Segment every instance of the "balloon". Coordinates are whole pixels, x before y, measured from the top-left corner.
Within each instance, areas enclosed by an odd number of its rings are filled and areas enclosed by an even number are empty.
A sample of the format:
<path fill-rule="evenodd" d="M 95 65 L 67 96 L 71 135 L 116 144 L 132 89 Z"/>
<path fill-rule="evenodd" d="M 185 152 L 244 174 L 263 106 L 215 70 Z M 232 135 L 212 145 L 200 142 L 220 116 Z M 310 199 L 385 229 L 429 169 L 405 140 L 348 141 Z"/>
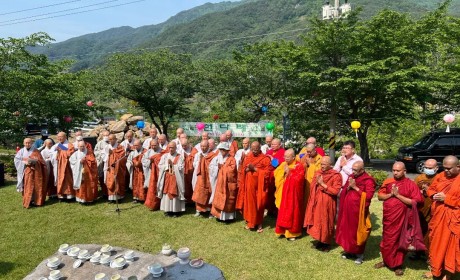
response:
<path fill-rule="evenodd" d="M 279 166 L 279 162 L 278 159 L 274 158 L 273 158 L 271 162 L 271 165 L 275 168 L 277 168 Z"/>
<path fill-rule="evenodd" d="M 455 121 L 455 116 L 452 114 L 446 114 L 443 118 L 444 122 L 448 123 L 447 124 L 446 132 L 450 133 L 450 128 L 449 124 Z"/>
<path fill-rule="evenodd" d="M 272 131 L 275 127 L 275 126 L 272 122 L 268 122 L 265 126 L 268 131 Z"/>
<path fill-rule="evenodd" d="M 266 113 L 268 111 L 268 107 L 266 106 L 262 106 L 261 110 L 262 110 L 263 113 Z"/>
<path fill-rule="evenodd" d="M 140 120 L 138 120 L 136 125 L 139 129 L 143 129 L 145 126 L 145 125 L 144 121 Z"/>
<path fill-rule="evenodd" d="M 90 107 L 92 107 L 94 105 L 93 101 L 89 100 L 91 101 L 87 101 L 86 105 Z"/>
<path fill-rule="evenodd" d="M 64 121 L 68 123 L 72 122 L 72 117 L 70 116 L 64 116 Z"/>
<path fill-rule="evenodd" d="M 214 120 L 218 120 L 219 119 L 219 115 L 215 114 L 213 117 Z"/>
<path fill-rule="evenodd" d="M 356 135 L 356 137 L 358 137 L 358 133 L 357 133 L 359 128 L 361 127 L 361 123 L 358 121 L 352 121 L 351 124 L 352 129 L 355 131 Z"/>
<path fill-rule="evenodd" d="M 205 128 L 205 124 L 201 122 L 199 122 L 196 124 L 196 128 L 200 131 L 204 129 Z"/>

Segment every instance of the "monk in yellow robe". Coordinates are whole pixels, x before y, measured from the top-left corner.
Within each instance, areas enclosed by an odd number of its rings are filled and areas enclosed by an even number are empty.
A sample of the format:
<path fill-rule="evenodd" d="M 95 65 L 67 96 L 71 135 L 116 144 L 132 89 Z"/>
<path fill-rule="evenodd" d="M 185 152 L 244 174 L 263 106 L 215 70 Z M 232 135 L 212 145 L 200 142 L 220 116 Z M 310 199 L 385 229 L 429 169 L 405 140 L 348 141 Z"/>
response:
<path fill-rule="evenodd" d="M 288 240 L 292 241 L 296 238 L 302 236 L 304 193 L 304 176 L 305 170 L 302 164 L 295 160 L 295 155 L 294 150 L 290 149 L 285 152 L 284 157 L 285 161 L 280 164 L 274 172 L 276 190 L 275 195 L 275 204 L 278 209 L 278 213 L 275 232 L 277 236 L 285 236 Z"/>
<path fill-rule="evenodd" d="M 40 206 L 44 205 L 46 197 L 46 168 L 45 163 L 39 151 L 33 147 L 31 138 L 24 138 L 24 148 L 20 149 L 15 156 L 14 161 L 17 172 L 17 191 L 22 193 L 23 197 L 23 208 L 29 208 L 32 204 L 36 206 Z"/>
<path fill-rule="evenodd" d="M 310 184 L 312 183 L 315 173 L 321 169 L 321 160 L 322 156 L 318 153 L 315 144 L 307 144 L 297 157 L 297 160 L 301 162 L 305 169 L 305 207 L 310 193 Z"/>

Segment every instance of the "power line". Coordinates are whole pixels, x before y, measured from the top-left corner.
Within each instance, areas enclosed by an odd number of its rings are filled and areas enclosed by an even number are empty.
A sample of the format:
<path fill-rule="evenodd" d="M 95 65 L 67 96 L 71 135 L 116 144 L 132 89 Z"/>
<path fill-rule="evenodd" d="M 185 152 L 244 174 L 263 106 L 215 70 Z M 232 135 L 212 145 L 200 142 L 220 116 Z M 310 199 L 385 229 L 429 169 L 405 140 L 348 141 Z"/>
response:
<path fill-rule="evenodd" d="M 76 12 L 53 16 L 35 19 L 29 20 L 19 21 L 11 23 L 0 24 L 0 28 L 2 26 L 7 26 L 19 24 L 21 23 L 32 22 L 48 19 L 61 17 L 89 12 L 99 10 L 106 9 L 114 7 L 122 6 L 126 5 L 141 2 L 146 1 L 148 0 L 136 0 L 138 1 L 133 1 L 104 7 Z"/>
<path fill-rule="evenodd" d="M 0 21 L 0 24 L 3 23 L 19 21 L 27 19 L 35 18 L 49 15 L 56 14 L 64 12 L 72 11 L 73 10 L 77 10 L 89 7 L 96 6 L 113 2 L 116 2 L 120 0 L 110 0 L 108 1 L 102 2 L 84 6 L 82 6 L 74 8 L 66 9 L 58 11 L 52 12 L 36 15 L 25 17 L 8 20 L 4 21 Z"/>
<path fill-rule="evenodd" d="M 42 9 L 50 7 L 62 5 L 70 3 L 82 1 L 83 0 L 75 0 L 71 1 L 68 1 L 60 3 L 52 4 L 44 6 L 34 7 L 36 8 L 31 8 L 9 12 L 0 14 L 0 16 L 12 14 L 19 13 L 27 11 Z"/>
<path fill-rule="evenodd" d="M 83 57 L 81 56 L 112 54 L 122 53 L 139 52 L 155 50 L 172 48 L 188 46 L 206 44 L 217 43 L 229 41 L 234 41 L 261 37 L 275 35 L 279 35 L 283 34 L 296 32 L 308 30 L 308 28 L 303 28 L 299 29 L 267 33 L 255 35 L 251 35 L 239 37 L 230 38 L 214 40 L 195 42 L 185 44 L 181 44 L 162 46 L 146 48 L 139 49 L 135 49 L 120 51 L 107 52 L 95 53 L 81 55 L 76 55 L 58 56 L 52 58 L 54 59 L 58 59 L 76 57 Z M 294 37 L 294 35 L 284 37 L 289 38 Z"/>

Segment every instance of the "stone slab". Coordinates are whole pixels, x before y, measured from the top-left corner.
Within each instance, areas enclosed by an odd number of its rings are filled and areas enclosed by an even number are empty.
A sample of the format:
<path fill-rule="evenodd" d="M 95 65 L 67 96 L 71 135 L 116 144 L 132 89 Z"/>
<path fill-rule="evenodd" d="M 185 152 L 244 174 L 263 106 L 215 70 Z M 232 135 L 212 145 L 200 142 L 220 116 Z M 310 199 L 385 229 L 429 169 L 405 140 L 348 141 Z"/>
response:
<path fill-rule="evenodd" d="M 187 264 L 180 264 L 178 259 L 174 252 L 171 256 L 165 256 L 161 254 L 153 255 L 133 250 L 135 253 L 135 258 L 133 262 L 129 262 L 121 269 L 115 269 L 105 265 L 97 264 L 96 265 L 86 261 L 77 268 L 72 268 L 76 259 L 58 252 L 44 260 L 28 275 L 23 280 L 37 280 L 41 277 L 48 277 L 51 269 L 46 266 L 47 260 L 52 257 L 58 257 L 61 263 L 58 268 L 62 276 L 59 280 L 92 280 L 97 273 L 104 273 L 108 276 L 108 280 L 114 275 L 119 274 L 123 280 L 127 280 L 131 276 L 136 276 L 138 280 L 159 280 L 166 279 L 203 280 L 207 279 L 212 280 L 218 280 L 225 279 L 221 270 L 210 264 L 206 263 L 200 268 L 193 268 Z M 148 271 L 147 267 L 156 262 L 160 263 L 164 270 L 160 277 L 154 277 Z M 86 249 L 91 254 L 101 249 L 102 245 L 92 244 L 75 244 L 81 249 Z M 118 247 L 114 247 L 111 256 L 111 261 L 129 249 Z"/>

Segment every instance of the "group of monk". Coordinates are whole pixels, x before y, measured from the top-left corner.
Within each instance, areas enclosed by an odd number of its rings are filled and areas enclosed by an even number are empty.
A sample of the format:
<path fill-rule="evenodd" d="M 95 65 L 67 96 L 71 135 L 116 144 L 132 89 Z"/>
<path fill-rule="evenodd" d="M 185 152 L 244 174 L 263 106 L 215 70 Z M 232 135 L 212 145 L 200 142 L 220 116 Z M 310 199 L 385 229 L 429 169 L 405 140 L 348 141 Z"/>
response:
<path fill-rule="evenodd" d="M 94 202 L 101 195 L 111 203 L 122 202 L 128 188 L 132 191 L 133 203 L 142 203 L 151 210 L 162 210 L 166 216 L 177 217 L 185 212 L 187 204 L 195 206 L 195 217 L 207 217 L 226 222 L 235 220 L 238 210 L 245 221 L 245 229 L 261 233 L 265 215 L 276 216 L 275 234 L 290 241 L 300 238 L 305 232 L 314 239 L 313 248 L 327 253 L 334 242 L 343 248 L 342 259 L 353 259 L 356 264 L 363 263 L 366 242 L 372 229 L 369 207 L 376 188 L 376 182 L 365 170 L 363 161 L 355 152 L 355 142 L 345 141 L 340 156 L 334 164 L 312 137 L 308 138 L 305 146 L 297 155 L 293 149 L 284 149 L 279 139 L 267 135 L 264 145 L 244 137 L 241 150 L 230 129 L 222 134 L 217 142 L 204 131 L 201 135 L 201 141 L 193 146 L 181 127 L 176 130 L 176 138 L 168 142 L 167 136 L 152 128 L 144 141 L 135 138 L 133 132 L 128 131 L 121 143 L 107 131 L 102 132 L 102 139 L 93 147 L 84 141 L 80 131 L 75 134 L 75 143 L 69 143 L 64 132 L 57 134 L 57 143 L 45 140 L 42 148 L 36 149 L 31 138 L 24 139 L 24 147 L 15 155 L 15 164 L 18 171 L 17 190 L 23 194 L 23 207 L 43 206 L 47 195 L 62 200 L 75 200 L 83 204 Z M 383 261 L 375 264 L 375 268 L 389 267 L 398 276 L 403 275 L 402 265 L 407 252 L 414 251 L 412 258 L 421 258 L 426 251 L 431 271 L 424 276 L 442 279 L 460 271 L 460 175 L 460 166 L 457 157 L 449 156 L 443 160 L 444 172 L 437 173 L 438 164 L 434 159 L 425 161 L 425 173 L 416 178 L 415 182 L 406 177 L 406 170 L 403 162 L 396 162 L 392 169 L 393 177 L 384 181 L 378 192 L 378 199 L 383 202 L 383 230 L 380 248 Z"/>

